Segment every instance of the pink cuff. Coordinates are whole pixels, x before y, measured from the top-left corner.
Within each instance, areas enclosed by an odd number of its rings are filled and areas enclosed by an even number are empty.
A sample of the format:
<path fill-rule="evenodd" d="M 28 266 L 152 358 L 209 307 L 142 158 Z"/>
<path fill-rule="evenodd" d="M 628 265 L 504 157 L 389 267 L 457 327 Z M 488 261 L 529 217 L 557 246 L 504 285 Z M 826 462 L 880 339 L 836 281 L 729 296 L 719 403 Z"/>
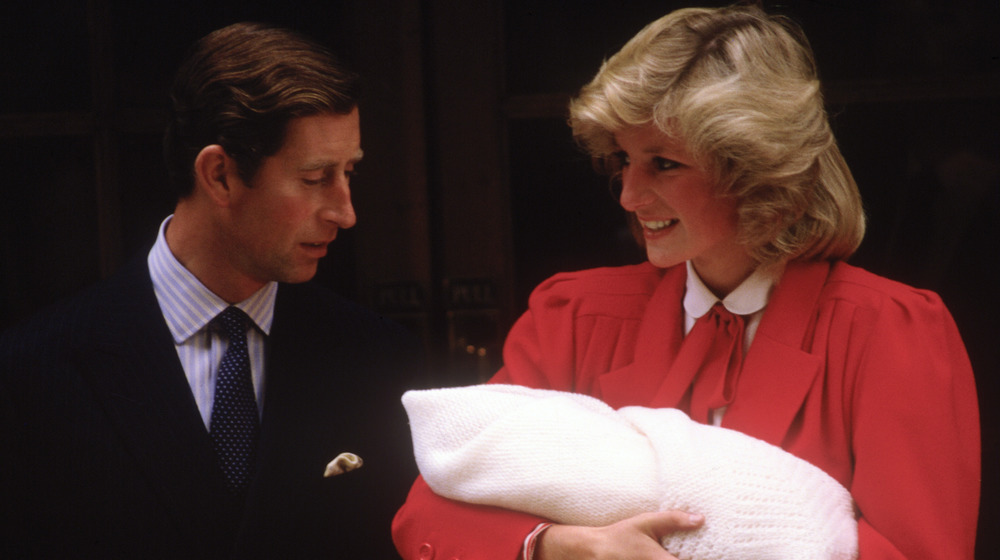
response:
<path fill-rule="evenodd" d="M 540 523 L 526 538 L 522 550 L 521 560 L 533 560 L 537 539 L 545 530 L 552 526 L 552 523 Z"/>

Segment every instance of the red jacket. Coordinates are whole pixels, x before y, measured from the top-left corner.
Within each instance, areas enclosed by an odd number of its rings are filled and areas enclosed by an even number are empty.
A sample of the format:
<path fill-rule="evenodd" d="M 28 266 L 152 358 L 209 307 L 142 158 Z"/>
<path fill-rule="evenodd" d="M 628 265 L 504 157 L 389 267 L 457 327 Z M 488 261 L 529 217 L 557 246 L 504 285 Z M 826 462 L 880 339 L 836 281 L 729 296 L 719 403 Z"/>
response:
<path fill-rule="evenodd" d="M 891 558 L 973 558 L 980 484 L 980 446 L 977 402 L 972 370 L 954 321 L 936 294 L 905 286 L 842 263 L 790 263 L 771 298 L 743 364 L 734 400 L 725 413 L 723 426 L 763 439 L 821 467 L 851 491 L 859 512 L 860 560 Z M 686 273 L 684 265 L 664 270 L 645 264 L 557 275 L 536 288 L 527 311 L 511 330 L 504 351 L 505 366 L 491 381 L 584 393 L 599 397 L 615 408 L 629 405 L 675 407 L 692 380 L 665 376 L 683 338 L 683 297 Z M 535 517 L 493 508 L 461 504 L 435 496 L 419 478 L 393 524 L 394 541 L 404 558 L 515 560 L 526 535 L 542 520 Z"/>

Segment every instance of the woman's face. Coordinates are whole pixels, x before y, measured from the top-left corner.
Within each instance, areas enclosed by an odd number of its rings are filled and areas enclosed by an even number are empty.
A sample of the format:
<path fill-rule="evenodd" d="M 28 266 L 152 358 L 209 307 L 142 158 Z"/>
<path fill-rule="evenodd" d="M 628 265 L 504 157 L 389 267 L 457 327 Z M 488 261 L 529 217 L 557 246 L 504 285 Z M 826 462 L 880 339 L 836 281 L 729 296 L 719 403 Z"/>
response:
<path fill-rule="evenodd" d="M 649 261 L 656 266 L 666 268 L 690 260 L 704 283 L 720 297 L 724 297 L 748 276 L 755 266 L 747 248 L 738 242 L 737 203 L 735 198 L 718 195 L 709 174 L 697 164 L 681 143 L 663 134 L 654 124 L 624 129 L 614 135 L 622 162 L 622 192 L 619 203 L 628 211 L 634 213 L 641 226 Z"/>

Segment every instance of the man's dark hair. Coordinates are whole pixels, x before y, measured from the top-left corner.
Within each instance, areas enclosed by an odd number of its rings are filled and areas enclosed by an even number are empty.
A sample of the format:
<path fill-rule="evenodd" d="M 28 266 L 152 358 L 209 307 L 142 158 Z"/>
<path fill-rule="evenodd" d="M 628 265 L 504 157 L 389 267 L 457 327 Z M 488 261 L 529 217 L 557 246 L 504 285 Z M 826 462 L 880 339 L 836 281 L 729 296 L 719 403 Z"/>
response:
<path fill-rule="evenodd" d="M 207 145 L 218 144 L 235 160 L 242 179 L 249 184 L 264 158 L 274 154 L 281 148 L 288 122 L 295 118 L 321 113 L 347 114 L 357 106 L 360 89 L 359 78 L 325 48 L 289 30 L 258 23 L 239 23 L 214 31 L 197 42 L 177 72 L 171 91 L 171 108 L 164 141 L 164 153 L 172 185 L 180 199 L 193 192 L 193 166 L 196 155 Z"/>

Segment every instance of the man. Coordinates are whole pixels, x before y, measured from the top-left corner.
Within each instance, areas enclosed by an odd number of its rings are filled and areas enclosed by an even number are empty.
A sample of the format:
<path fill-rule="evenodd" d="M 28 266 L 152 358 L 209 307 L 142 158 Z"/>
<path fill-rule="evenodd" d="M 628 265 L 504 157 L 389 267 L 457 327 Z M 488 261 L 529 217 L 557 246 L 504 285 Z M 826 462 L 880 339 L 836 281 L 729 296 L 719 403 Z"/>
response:
<path fill-rule="evenodd" d="M 318 46 L 290 32 L 257 24 L 238 24 L 214 32 L 197 43 L 176 77 L 164 150 L 179 200 L 150 251 L 106 282 L 4 334 L 0 342 L 0 527 L 0 557 L 184 558 L 394 558 L 389 522 L 415 472 L 399 396 L 421 359 L 416 344 L 398 327 L 307 282 L 339 231 L 356 223 L 348 182 L 361 156 L 356 77 Z M 324 476 L 327 463 L 342 453 L 349 459 L 336 476 Z"/>

